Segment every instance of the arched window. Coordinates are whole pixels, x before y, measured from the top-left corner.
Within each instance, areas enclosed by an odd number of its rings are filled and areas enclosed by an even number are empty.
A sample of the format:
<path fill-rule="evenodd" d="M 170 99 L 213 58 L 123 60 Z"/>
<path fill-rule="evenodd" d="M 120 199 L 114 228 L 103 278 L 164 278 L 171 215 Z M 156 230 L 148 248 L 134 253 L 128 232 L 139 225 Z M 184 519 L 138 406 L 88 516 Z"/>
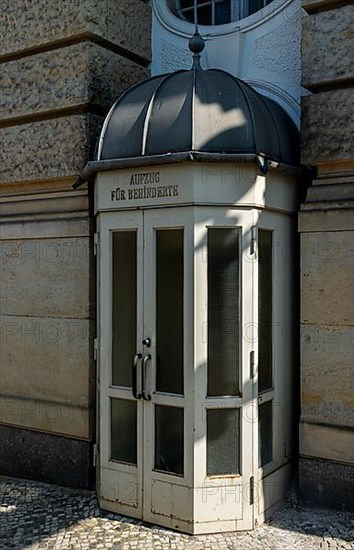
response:
<path fill-rule="evenodd" d="M 197 16 L 199 25 L 220 25 L 236 21 L 254 13 L 271 3 L 272 0 L 197 0 Z M 194 0 L 170 0 L 169 3 L 174 13 L 179 17 L 194 24 Z"/>

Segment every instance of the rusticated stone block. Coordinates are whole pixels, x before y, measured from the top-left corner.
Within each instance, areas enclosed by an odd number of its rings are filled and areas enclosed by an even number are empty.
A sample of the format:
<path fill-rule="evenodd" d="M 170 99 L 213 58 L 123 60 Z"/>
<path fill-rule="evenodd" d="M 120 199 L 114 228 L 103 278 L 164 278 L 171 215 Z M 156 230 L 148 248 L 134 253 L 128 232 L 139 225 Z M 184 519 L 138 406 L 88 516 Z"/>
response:
<path fill-rule="evenodd" d="M 326 326 L 314 324 L 301 324 L 301 411 L 303 421 L 312 422 L 337 424 L 347 426 L 354 427 L 353 402 L 354 389 L 353 368 L 353 347 L 354 329 L 349 327 L 330 325 Z"/>
<path fill-rule="evenodd" d="M 49 220 L 48 214 L 40 219 L 38 219 L 38 213 L 30 216 L 26 216 L 26 223 L 23 223 L 22 215 L 11 217 L 11 223 L 7 223 L 3 219 L 0 227 L 1 239 L 4 241 L 15 239 L 29 239 L 36 240 L 44 238 L 56 238 L 60 235 L 61 237 L 66 239 L 86 237 L 90 234 L 90 223 L 87 211 L 84 216 L 80 216 L 77 212 L 73 212 L 71 216 L 63 216 L 60 207 Z M 48 185 L 53 185 L 52 179 Z M 17 188 L 10 184 L 15 191 Z"/>
<path fill-rule="evenodd" d="M 151 56 L 151 8 L 147 3 L 141 0 L 107 0 L 104 25 L 99 32 L 101 36 L 130 51 L 136 53 L 145 59 L 150 60 Z M 94 5 L 92 8 L 95 12 L 102 10 L 102 4 L 101 0 L 91 0 Z"/>
<path fill-rule="evenodd" d="M 328 204 L 334 209 L 329 209 L 323 210 L 323 202 L 321 203 L 316 203 L 304 204 L 309 208 L 308 210 L 304 209 L 304 205 L 302 205 L 302 210 L 299 214 L 299 231 L 302 233 L 307 232 L 311 233 L 314 232 L 349 231 L 354 231 L 354 223 L 353 206 L 345 208 L 339 208 L 331 202 Z"/>
<path fill-rule="evenodd" d="M 301 137 L 302 163 L 308 165 L 314 165 L 337 160 L 346 160 L 354 158 L 354 125 L 347 114 L 354 112 L 354 95 L 352 89 L 347 88 L 338 90 L 328 91 L 305 97 L 302 100 L 302 128 Z"/>
<path fill-rule="evenodd" d="M 2 5 L 2 55 L 8 54 L 74 37 L 80 38 L 84 35 L 95 35 L 111 42 L 117 46 L 130 52 L 147 61 L 150 57 L 150 34 L 151 18 L 150 7 L 140 0 L 77 0 L 62 0 L 58 2 L 48 2 L 44 0 L 3 0 Z"/>
<path fill-rule="evenodd" d="M 90 329 L 90 322 L 85 320 L 56 317 L 46 317 L 1 315 L 1 391 L 3 395 L 13 396 L 37 400 L 83 406 L 87 406 L 90 402 L 92 393 L 90 386 L 90 347 L 89 343 Z"/>
<path fill-rule="evenodd" d="M 323 202 L 327 201 L 332 203 L 341 202 L 345 204 L 354 201 L 354 189 L 353 182 L 349 182 L 344 183 L 332 184 L 327 184 L 321 185 L 318 183 L 316 183 L 309 188 L 307 194 L 306 203 L 312 205 L 319 202 Z"/>
<path fill-rule="evenodd" d="M 330 7 L 338 6 L 338 0 L 302 0 L 302 7 L 309 12 L 312 12 L 316 10 L 325 10 L 329 8 Z"/>
<path fill-rule="evenodd" d="M 102 123 L 102 118 L 94 115 L 85 114 L 58 118 L 6 128 L 2 129 L 0 135 L 0 146 L 2 158 L 2 165 L 0 173 L 0 182 L 12 182 L 28 180 L 57 178 L 65 176 L 78 175 L 92 154 Z"/>
<path fill-rule="evenodd" d="M 346 325 L 354 325 L 354 312 L 353 308 L 354 296 L 354 280 L 353 276 L 354 260 L 354 233 L 350 231 L 339 231 L 337 232 L 325 232 L 305 233 L 301 235 L 301 319 L 303 323 L 320 324 L 325 319 L 327 324 Z"/>
<path fill-rule="evenodd" d="M 10 426 L 21 426 L 25 428 L 72 437 L 84 438 L 89 439 L 92 433 L 92 418 L 93 406 L 88 404 L 81 405 L 51 401 L 40 399 L 32 399 L 28 397 L 16 397 L 12 395 L 0 395 L 0 424 L 4 424 Z"/>
<path fill-rule="evenodd" d="M 318 423 L 309 423 L 300 421 L 299 430 L 299 451 L 301 456 L 315 457 L 352 464 L 354 456 L 354 429 L 350 427 Z"/>
<path fill-rule="evenodd" d="M 78 318 L 88 318 L 90 314 L 89 308 L 90 302 L 89 292 L 90 280 L 90 244 L 88 238 L 63 238 L 58 237 L 45 239 L 8 240 L 0 241 L 1 260 L 0 269 L 0 292 L 1 314 L 26 315 Z"/>
<path fill-rule="evenodd" d="M 138 81 L 148 77 L 148 70 L 121 56 L 91 42 L 84 42 L 77 44 L 49 51 L 3 63 L 1 67 L 1 77 L 3 90 L 0 107 L 0 119 L 5 120 L 20 116 L 37 114 L 42 112 L 84 105 L 92 105 L 108 110 L 115 99 L 131 85 Z"/>
<path fill-rule="evenodd" d="M 1 231 L 1 237 L 3 238 L 3 231 L 7 232 L 9 228 L 5 226 L 6 220 L 10 222 L 13 229 L 13 223 L 26 216 L 26 223 L 39 218 L 52 221 L 55 217 L 59 219 L 64 216 L 67 218 L 73 218 L 78 215 L 81 217 L 88 216 L 89 202 L 89 198 L 83 187 L 79 191 L 73 189 L 72 186 L 77 178 L 73 177 L 71 178 L 66 178 L 66 186 L 59 199 L 55 192 L 51 195 L 50 193 L 43 193 L 40 197 L 36 196 L 28 197 L 22 201 L 15 198 L 6 197 L 5 201 L 1 201 L 1 216 L 2 220 Z M 54 187 L 58 180 L 50 180 Z M 16 193 L 16 186 L 12 185 Z"/>
<path fill-rule="evenodd" d="M 336 9 L 318 13 L 303 18 L 302 41 L 302 84 L 306 87 L 316 86 L 320 83 L 325 83 L 342 79 L 354 78 L 354 55 L 353 44 L 354 10 L 352 6 L 347 5 Z"/>

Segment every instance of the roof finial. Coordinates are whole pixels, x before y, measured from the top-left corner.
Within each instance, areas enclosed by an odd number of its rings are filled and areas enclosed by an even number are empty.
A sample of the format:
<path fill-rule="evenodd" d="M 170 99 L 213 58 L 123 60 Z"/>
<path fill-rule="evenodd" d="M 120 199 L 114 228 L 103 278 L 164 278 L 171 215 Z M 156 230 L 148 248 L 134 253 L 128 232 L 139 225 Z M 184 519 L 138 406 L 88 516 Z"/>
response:
<path fill-rule="evenodd" d="M 201 70 L 202 68 L 200 62 L 200 53 L 204 50 L 205 46 L 205 42 L 199 33 L 198 24 L 197 1 L 198 0 L 194 0 L 194 13 L 195 31 L 194 35 L 190 38 L 189 43 L 189 48 L 193 55 L 193 64 L 192 69 L 197 69 Z"/>

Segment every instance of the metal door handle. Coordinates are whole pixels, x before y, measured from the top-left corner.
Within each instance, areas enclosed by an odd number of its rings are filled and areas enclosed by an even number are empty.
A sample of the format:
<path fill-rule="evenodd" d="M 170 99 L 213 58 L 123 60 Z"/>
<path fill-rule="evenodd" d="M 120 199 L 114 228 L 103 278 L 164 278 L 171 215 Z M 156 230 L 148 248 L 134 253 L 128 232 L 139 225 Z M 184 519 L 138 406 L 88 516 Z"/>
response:
<path fill-rule="evenodd" d="M 146 376 L 147 364 L 150 359 L 151 359 L 151 355 L 149 354 L 143 358 L 142 365 L 142 396 L 145 401 L 150 401 L 151 399 L 151 395 L 147 394 L 146 391 Z"/>
<path fill-rule="evenodd" d="M 137 388 L 137 373 L 138 361 L 142 358 L 142 354 L 140 353 L 136 353 L 138 354 L 134 355 L 132 366 L 132 393 L 134 398 L 139 400 L 142 396 L 142 394 L 138 393 Z"/>

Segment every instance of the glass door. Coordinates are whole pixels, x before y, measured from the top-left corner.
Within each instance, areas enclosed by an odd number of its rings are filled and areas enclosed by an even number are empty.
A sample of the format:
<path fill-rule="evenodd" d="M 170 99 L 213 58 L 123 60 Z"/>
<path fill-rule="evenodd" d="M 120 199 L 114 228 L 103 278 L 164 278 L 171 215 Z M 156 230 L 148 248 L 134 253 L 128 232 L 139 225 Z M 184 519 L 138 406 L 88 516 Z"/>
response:
<path fill-rule="evenodd" d="M 122 212 L 103 215 L 100 224 L 100 362 L 100 438 L 101 444 L 100 493 L 103 506 L 121 513 L 178 528 L 186 521 L 190 521 L 192 513 L 192 498 L 187 504 L 191 482 L 193 424 L 185 422 L 191 411 L 193 370 L 192 313 L 192 297 L 187 297 L 193 286 L 193 224 L 191 210 L 181 208 L 177 211 L 149 210 L 142 212 Z"/>
<path fill-rule="evenodd" d="M 99 492 L 103 507 L 134 517 L 142 518 L 143 474 L 142 470 L 143 458 L 143 410 L 141 378 L 143 327 L 143 212 L 120 212 L 107 214 L 99 220 L 99 323 L 98 332 L 100 347 L 98 371 L 100 388 L 99 395 L 100 468 L 99 477 Z"/>
<path fill-rule="evenodd" d="M 143 360 L 143 373 L 148 400 L 144 406 L 144 519 L 182 530 L 191 522 L 193 515 L 192 483 L 193 451 L 193 282 L 193 208 L 144 211 L 145 246 L 144 251 L 144 335 L 152 341 Z"/>
<path fill-rule="evenodd" d="M 257 312 L 255 294 L 255 217 L 253 212 L 216 208 L 181 207 L 177 208 L 106 213 L 100 217 L 99 329 L 100 345 L 99 415 L 100 419 L 100 501 L 103 508 L 190 533 L 200 533 L 253 528 L 254 472 L 259 469 L 255 457 L 257 446 L 257 396 L 254 390 L 257 355 L 254 320 Z"/>

